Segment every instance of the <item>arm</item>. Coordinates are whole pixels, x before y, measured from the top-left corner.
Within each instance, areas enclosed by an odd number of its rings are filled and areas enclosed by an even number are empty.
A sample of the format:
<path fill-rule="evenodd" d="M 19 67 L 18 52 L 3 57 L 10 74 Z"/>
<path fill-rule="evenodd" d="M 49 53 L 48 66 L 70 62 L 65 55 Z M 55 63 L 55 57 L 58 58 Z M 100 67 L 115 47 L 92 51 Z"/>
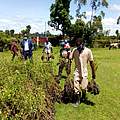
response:
<path fill-rule="evenodd" d="M 53 53 L 53 50 L 52 45 L 49 41 L 50 50 L 51 48 L 51 53 Z"/>
<path fill-rule="evenodd" d="M 95 64 L 94 63 L 92 51 L 89 49 L 88 56 L 88 60 L 90 63 L 91 70 L 92 74 L 92 79 L 94 80 L 96 78 L 95 71 Z"/>
<path fill-rule="evenodd" d="M 53 49 L 51 45 L 51 51 L 53 54 Z"/>
<path fill-rule="evenodd" d="M 46 43 L 44 43 L 44 47 L 43 48 L 42 53 L 44 53 L 46 47 Z"/>
<path fill-rule="evenodd" d="M 43 54 L 45 50 L 45 46 L 44 45 L 42 52 Z"/>
<path fill-rule="evenodd" d="M 90 61 L 90 65 L 92 73 L 92 79 L 94 80 L 96 78 L 95 71 L 95 65 L 93 61 Z"/>
<path fill-rule="evenodd" d="M 21 48 L 23 49 L 23 39 L 20 43 Z"/>
<path fill-rule="evenodd" d="M 10 50 L 12 51 L 14 46 L 12 43 L 11 46 Z"/>

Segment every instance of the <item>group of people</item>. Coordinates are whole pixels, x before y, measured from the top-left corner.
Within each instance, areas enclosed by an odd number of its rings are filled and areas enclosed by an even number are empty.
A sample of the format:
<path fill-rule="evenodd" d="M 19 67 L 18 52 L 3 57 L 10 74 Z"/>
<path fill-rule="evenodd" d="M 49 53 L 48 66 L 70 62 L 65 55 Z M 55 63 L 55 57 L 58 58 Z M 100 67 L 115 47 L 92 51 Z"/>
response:
<path fill-rule="evenodd" d="M 21 42 L 17 43 L 18 41 L 14 38 L 11 45 L 11 51 L 13 55 L 12 58 L 12 62 L 14 59 L 16 55 L 17 57 L 20 53 L 21 58 L 25 60 L 27 60 L 27 58 L 29 58 L 31 63 L 32 61 L 32 52 L 33 48 L 32 50 L 33 47 L 32 40 L 27 37 L 27 35 L 25 35 L 23 39 L 22 38 Z"/>
<path fill-rule="evenodd" d="M 58 72 L 58 80 L 60 80 L 62 75 L 63 68 L 65 67 L 66 69 L 67 76 L 69 75 L 71 71 L 71 67 L 70 67 L 73 60 L 74 59 L 75 64 L 74 79 L 74 83 L 75 101 L 76 99 L 75 104 L 78 105 L 79 105 L 80 102 L 85 100 L 86 99 L 86 95 L 88 83 L 88 75 L 87 64 L 90 63 L 92 78 L 92 79 L 94 82 L 96 77 L 95 73 L 95 69 L 93 55 L 91 50 L 84 45 L 82 38 L 77 37 L 75 38 L 76 46 L 72 51 L 68 42 L 66 40 L 63 47 L 60 51 L 61 60 L 60 60 Z M 21 49 L 22 47 L 21 53 L 22 56 L 26 61 L 27 57 L 32 61 L 32 40 L 27 38 L 27 36 L 26 35 L 20 43 Z M 52 51 L 53 53 L 52 44 L 47 40 L 44 45 L 43 52 L 44 53 L 47 55 L 47 60 L 49 61 L 51 57 L 51 56 Z M 14 40 L 11 47 L 11 50 L 13 54 L 12 61 L 17 54 L 18 57 L 18 49 L 17 45 L 16 40 Z"/>

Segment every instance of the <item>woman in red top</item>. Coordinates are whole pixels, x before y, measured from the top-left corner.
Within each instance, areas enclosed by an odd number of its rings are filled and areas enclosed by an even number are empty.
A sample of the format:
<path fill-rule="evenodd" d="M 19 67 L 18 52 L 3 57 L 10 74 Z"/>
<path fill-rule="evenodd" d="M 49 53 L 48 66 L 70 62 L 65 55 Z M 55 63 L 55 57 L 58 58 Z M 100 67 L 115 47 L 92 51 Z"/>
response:
<path fill-rule="evenodd" d="M 13 54 L 12 58 L 12 62 L 14 60 L 15 56 L 18 56 L 18 47 L 16 39 L 14 39 L 11 45 L 11 53 Z"/>

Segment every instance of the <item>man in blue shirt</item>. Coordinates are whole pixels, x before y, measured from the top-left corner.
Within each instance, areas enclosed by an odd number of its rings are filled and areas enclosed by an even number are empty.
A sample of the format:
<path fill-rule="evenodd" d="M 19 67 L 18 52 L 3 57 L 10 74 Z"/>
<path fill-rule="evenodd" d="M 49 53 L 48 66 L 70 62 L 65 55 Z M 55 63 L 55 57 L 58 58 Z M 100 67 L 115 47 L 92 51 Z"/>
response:
<path fill-rule="evenodd" d="M 31 39 L 27 39 L 29 38 L 25 35 L 22 41 L 21 40 L 22 53 L 25 60 L 27 60 L 28 57 L 32 63 L 32 40 Z"/>

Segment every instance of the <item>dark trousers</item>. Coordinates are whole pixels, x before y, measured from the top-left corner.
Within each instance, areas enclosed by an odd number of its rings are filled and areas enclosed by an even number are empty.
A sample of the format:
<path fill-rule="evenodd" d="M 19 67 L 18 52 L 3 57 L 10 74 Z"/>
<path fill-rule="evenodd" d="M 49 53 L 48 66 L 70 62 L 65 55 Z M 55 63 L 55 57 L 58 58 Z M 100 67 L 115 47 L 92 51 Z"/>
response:
<path fill-rule="evenodd" d="M 63 60 L 60 62 L 59 68 L 58 75 L 60 78 L 62 74 L 62 72 L 64 68 L 64 66 L 67 74 L 67 76 L 70 74 L 71 70 L 71 65 L 69 61 L 67 62 Z"/>
<path fill-rule="evenodd" d="M 12 61 L 14 60 L 15 56 L 17 56 L 19 55 L 15 52 L 13 52 Z"/>
<path fill-rule="evenodd" d="M 27 60 L 28 57 L 31 61 L 32 59 L 32 53 L 29 51 L 24 51 L 23 54 L 24 59 Z"/>

